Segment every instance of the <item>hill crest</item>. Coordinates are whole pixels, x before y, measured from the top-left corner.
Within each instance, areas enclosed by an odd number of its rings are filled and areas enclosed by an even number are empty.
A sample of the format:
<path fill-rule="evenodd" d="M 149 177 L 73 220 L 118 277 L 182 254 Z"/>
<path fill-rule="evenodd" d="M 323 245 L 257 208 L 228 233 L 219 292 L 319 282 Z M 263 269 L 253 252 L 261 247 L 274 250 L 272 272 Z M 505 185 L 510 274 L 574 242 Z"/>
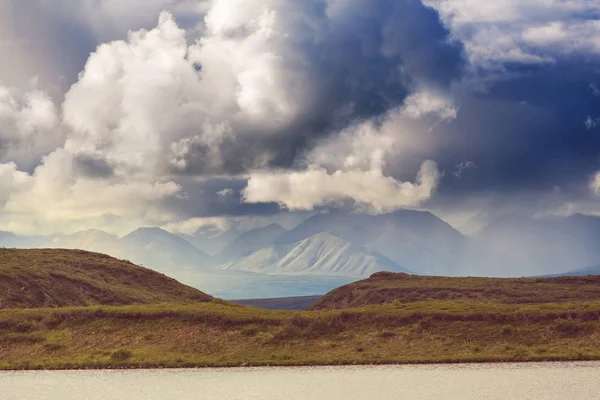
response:
<path fill-rule="evenodd" d="M 0 308 L 22 308 L 141 304 L 164 303 L 191 303 L 212 301 L 212 297 L 202 292 L 182 284 L 173 279 L 155 271 L 138 266 L 128 261 L 121 260 L 102 254 L 80 250 L 48 249 L 21 250 L 15 249 L 0 249 Z"/>

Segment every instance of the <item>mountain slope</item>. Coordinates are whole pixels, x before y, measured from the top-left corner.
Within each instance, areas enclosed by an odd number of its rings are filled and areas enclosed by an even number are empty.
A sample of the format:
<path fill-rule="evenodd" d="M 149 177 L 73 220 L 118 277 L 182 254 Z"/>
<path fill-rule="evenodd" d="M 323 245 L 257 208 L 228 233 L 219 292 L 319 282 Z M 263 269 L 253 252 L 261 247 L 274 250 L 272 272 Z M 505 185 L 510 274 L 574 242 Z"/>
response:
<path fill-rule="evenodd" d="M 189 267 L 198 268 L 202 269 L 210 266 L 213 262 L 211 257 L 197 248 L 186 240 L 174 234 L 168 232 L 159 228 L 140 228 L 121 238 L 120 243 L 128 247 L 128 254 L 134 262 L 157 269 L 162 269 Z"/>
<path fill-rule="evenodd" d="M 11 248 L 35 248 L 48 245 L 54 238 L 51 236 L 46 237 L 44 236 L 21 236 L 11 232 L 0 231 L 0 247 Z"/>
<path fill-rule="evenodd" d="M 356 214 L 340 212 L 334 212 L 315 215 L 282 236 L 276 243 L 285 244 L 297 242 L 322 232 L 329 233 L 343 238 L 355 245 L 361 247 L 366 247 L 417 273 L 446 275 L 456 273 L 458 264 L 467 242 L 466 238 L 452 227 L 429 212 L 411 211 L 406 210 L 388 214 L 376 215 Z"/>
<path fill-rule="evenodd" d="M 474 307 L 478 304 L 527 304 L 589 302 L 600 300 L 600 276 L 544 278 L 460 278 L 420 276 L 382 272 L 373 275 L 368 279 L 337 288 L 322 297 L 311 309 L 337 309 L 362 307 L 371 305 L 398 304 L 443 301 L 447 303 L 454 302 L 460 303 L 468 307 Z"/>
<path fill-rule="evenodd" d="M 329 275 L 333 276 L 364 277 L 379 271 L 406 271 L 388 259 L 371 251 L 353 245 L 342 238 L 326 233 L 320 233 L 304 240 L 290 244 L 280 244 L 259 250 L 244 258 L 238 259 L 222 265 L 218 268 L 222 269 L 274 274 Z"/>
<path fill-rule="evenodd" d="M 272 224 L 262 228 L 253 229 L 240 235 L 240 236 L 218 253 L 217 258 L 221 260 L 231 260 L 237 258 L 246 256 L 260 249 L 268 247 L 275 243 L 281 236 L 287 232 L 286 229 L 277 224 Z"/>
<path fill-rule="evenodd" d="M 46 249 L 32 250 L 0 249 L 0 308 L 21 308 L 140 304 L 171 302 L 176 303 L 206 302 L 211 300 L 210 296 L 156 272 L 101 254 L 78 250 Z"/>
<path fill-rule="evenodd" d="M 240 236 L 240 232 L 234 227 L 223 232 L 214 227 L 200 227 L 193 235 L 183 234 L 179 235 L 194 245 L 200 250 L 212 256 L 216 255 Z"/>
<path fill-rule="evenodd" d="M 127 258 L 127 247 L 122 243 L 120 241 L 118 237 L 97 229 L 92 229 L 90 230 L 82 231 L 69 235 L 57 238 L 53 241 L 49 247 L 67 249 L 76 249 L 102 253 L 121 258 Z"/>
<path fill-rule="evenodd" d="M 565 273 L 558 274 L 552 275 L 555 276 L 581 276 L 596 275 L 600 275 L 600 264 L 596 265 L 595 265 L 577 269 L 575 269 Z"/>

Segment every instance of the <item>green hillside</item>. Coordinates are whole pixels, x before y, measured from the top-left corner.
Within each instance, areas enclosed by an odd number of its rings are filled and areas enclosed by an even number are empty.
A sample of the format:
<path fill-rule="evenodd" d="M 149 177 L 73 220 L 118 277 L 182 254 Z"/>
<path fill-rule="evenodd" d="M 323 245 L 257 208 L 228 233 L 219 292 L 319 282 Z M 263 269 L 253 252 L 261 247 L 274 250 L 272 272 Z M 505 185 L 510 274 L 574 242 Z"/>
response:
<path fill-rule="evenodd" d="M 26 250 L 14 249 L 0 249 L 0 309 L 105 305 L 118 305 L 160 303 L 168 302 L 175 303 L 210 302 L 211 297 L 197 290 L 182 284 L 164 275 L 148 269 L 137 266 L 127 261 L 120 260 L 101 254 L 77 250 L 45 249 Z"/>

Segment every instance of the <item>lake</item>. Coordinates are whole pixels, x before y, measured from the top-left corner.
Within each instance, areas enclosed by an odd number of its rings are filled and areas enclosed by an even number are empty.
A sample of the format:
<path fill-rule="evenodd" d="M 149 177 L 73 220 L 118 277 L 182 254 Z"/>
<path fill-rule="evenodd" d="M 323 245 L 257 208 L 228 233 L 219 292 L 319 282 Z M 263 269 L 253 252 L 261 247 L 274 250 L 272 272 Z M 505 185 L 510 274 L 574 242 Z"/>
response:
<path fill-rule="evenodd" d="M 240 299 L 274 298 L 318 295 L 322 295 L 336 288 L 357 280 L 360 278 L 335 277 L 327 276 L 269 275 L 237 271 L 220 271 L 202 272 L 191 269 L 181 269 L 179 270 L 169 270 L 161 271 L 185 284 L 199 289 L 213 296 L 227 300 Z"/>
<path fill-rule="evenodd" d="M 202 369 L 177 370 L 49 371 L 0 372 L 0 399 L 5 400 L 72 400 L 113 400 L 118 399 L 171 400 L 200 400 L 204 399 L 243 400 L 330 400 L 334 399 L 353 400 L 375 399 L 379 400 L 418 399 L 467 400 L 495 399 L 586 400 L 598 398 L 600 390 L 600 363 L 595 362 L 571 363 L 489 364 L 329 367 Z"/>

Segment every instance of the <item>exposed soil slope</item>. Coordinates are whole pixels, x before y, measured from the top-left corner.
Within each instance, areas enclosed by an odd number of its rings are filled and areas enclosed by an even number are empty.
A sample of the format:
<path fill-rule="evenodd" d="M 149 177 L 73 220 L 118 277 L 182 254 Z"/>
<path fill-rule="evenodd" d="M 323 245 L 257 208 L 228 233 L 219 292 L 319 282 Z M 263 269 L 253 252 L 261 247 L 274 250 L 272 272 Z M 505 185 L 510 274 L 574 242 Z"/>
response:
<path fill-rule="evenodd" d="M 106 255 L 78 250 L 48 249 L 22 250 L 14 249 L 0 249 L 0 308 L 25 308 L 106 305 L 119 305 L 161 303 L 165 302 L 178 303 L 206 302 L 212 300 L 210 296 L 157 272 Z"/>

